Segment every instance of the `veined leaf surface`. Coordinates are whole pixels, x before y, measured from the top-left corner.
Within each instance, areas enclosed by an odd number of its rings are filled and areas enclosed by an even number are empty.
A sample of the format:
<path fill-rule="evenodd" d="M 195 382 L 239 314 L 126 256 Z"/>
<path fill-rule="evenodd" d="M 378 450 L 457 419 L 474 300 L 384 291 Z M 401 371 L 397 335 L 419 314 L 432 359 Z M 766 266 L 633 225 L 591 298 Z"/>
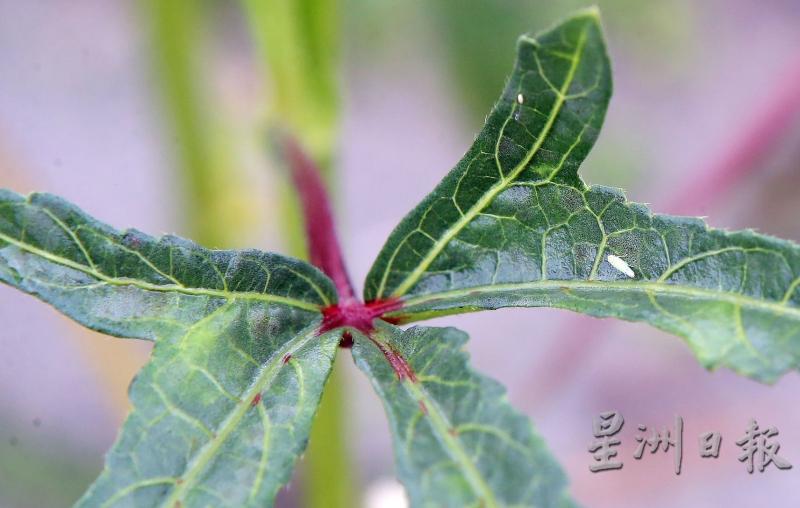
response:
<path fill-rule="evenodd" d="M 701 220 L 655 215 L 642 205 L 628 202 L 620 191 L 599 186 L 587 187 L 576 172 L 595 140 L 611 93 L 610 70 L 596 10 L 586 11 L 535 37 L 521 37 L 515 69 L 504 92 L 471 149 L 439 186 L 401 222 L 384 246 L 366 281 L 365 299 L 400 298 L 405 307 L 389 316 L 406 322 L 444 314 L 512 306 L 553 306 L 599 316 L 646 322 L 686 338 L 699 360 L 708 367 L 725 365 L 754 378 L 770 382 L 800 361 L 800 249 L 796 244 L 747 231 L 731 233 L 708 228 Z"/>
<path fill-rule="evenodd" d="M 354 361 L 370 378 L 384 405 L 392 432 L 397 472 L 409 495 L 412 506 L 463 507 L 544 506 L 569 506 L 564 475 L 540 438 L 536 436 L 528 419 L 514 410 L 505 398 L 505 390 L 499 383 L 478 374 L 469 367 L 467 354 L 462 350 L 468 336 L 455 328 L 413 327 L 405 331 L 383 322 L 377 322 L 371 339 L 358 334 L 353 349 Z"/>
<path fill-rule="evenodd" d="M 94 220 L 57 197 L 34 194 L 27 199 L 4 190 L 0 194 L 0 279 L 48 302 L 86 326 L 114 335 L 156 340 L 152 359 L 135 380 L 130 391 L 133 409 L 107 458 L 106 468 L 78 505 L 87 506 L 262 506 L 271 502 L 278 489 L 289 479 L 296 458 L 304 451 L 310 426 L 340 338 L 334 332 L 317 337 L 321 316 L 318 309 L 337 300 L 331 282 L 311 265 L 280 256 L 254 251 L 212 251 L 174 237 L 155 239 L 133 230 L 121 233 Z"/>

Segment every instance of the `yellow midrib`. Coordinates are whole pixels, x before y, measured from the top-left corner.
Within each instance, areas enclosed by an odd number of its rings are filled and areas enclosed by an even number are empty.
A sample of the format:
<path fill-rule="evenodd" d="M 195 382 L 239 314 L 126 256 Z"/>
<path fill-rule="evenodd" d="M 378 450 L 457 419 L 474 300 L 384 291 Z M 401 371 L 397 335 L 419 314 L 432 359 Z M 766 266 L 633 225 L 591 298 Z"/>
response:
<path fill-rule="evenodd" d="M 23 250 L 57 264 L 80 271 L 98 279 L 106 284 L 122 286 L 128 285 L 151 291 L 168 292 L 174 292 L 191 295 L 218 297 L 228 299 L 234 298 L 239 299 L 257 300 L 288 305 L 317 312 L 322 306 L 289 297 L 249 292 L 238 293 L 229 291 L 203 288 L 196 288 L 174 285 L 162 285 L 154 284 L 135 279 L 111 277 L 91 268 L 68 259 L 53 254 L 18 240 L 0 232 L 0 240 L 13 245 Z"/>
<path fill-rule="evenodd" d="M 399 314 L 410 308 L 439 300 L 457 299 L 475 294 L 487 294 L 528 290 L 577 289 L 591 290 L 636 291 L 647 293 L 653 293 L 657 296 L 677 296 L 715 301 L 725 301 L 745 308 L 760 309 L 776 314 L 783 314 L 800 321 L 800 309 L 783 303 L 758 299 L 738 293 L 715 291 L 707 289 L 660 282 L 644 281 L 599 281 L 577 280 L 541 280 L 532 282 L 499 284 L 488 286 L 476 286 L 418 296 L 404 300 L 404 309 L 386 315 Z"/>
<path fill-rule="evenodd" d="M 436 402 L 419 383 L 408 380 L 404 380 L 402 384 L 412 397 L 421 401 L 425 404 L 431 426 L 435 431 L 448 454 L 461 469 L 479 500 L 487 508 L 494 508 L 499 507 L 494 494 L 484 478 L 460 443 L 458 439 L 450 434 L 451 425 Z"/>
<path fill-rule="evenodd" d="M 449 242 L 489 204 L 503 190 L 522 172 L 544 142 L 554 123 L 566 99 L 566 93 L 574 78 L 575 73 L 580 60 L 579 56 L 585 45 L 588 27 L 581 32 L 573 57 L 572 63 L 563 83 L 547 121 L 534 145 L 523 160 L 513 169 L 509 175 L 496 183 L 463 215 L 437 240 L 424 258 L 415 268 L 397 287 L 392 293 L 391 297 L 399 297 L 406 293 L 419 279 L 424 272 Z M 390 264 L 386 267 L 378 294 L 379 298 L 385 289 L 385 285 L 391 266 Z"/>
<path fill-rule="evenodd" d="M 251 407 L 251 403 L 254 397 L 263 391 L 277 375 L 278 371 L 282 365 L 285 355 L 293 353 L 302 347 L 309 341 L 315 338 L 319 323 L 315 323 L 308 327 L 274 353 L 271 358 L 262 368 L 255 378 L 249 389 L 240 397 L 241 400 L 223 423 L 219 427 L 215 435 L 199 452 L 193 461 L 189 463 L 186 470 L 181 476 L 182 482 L 176 484 L 170 494 L 161 505 L 164 508 L 173 508 L 194 485 L 198 477 L 212 460 L 229 436 L 238 426 L 243 417 Z"/>

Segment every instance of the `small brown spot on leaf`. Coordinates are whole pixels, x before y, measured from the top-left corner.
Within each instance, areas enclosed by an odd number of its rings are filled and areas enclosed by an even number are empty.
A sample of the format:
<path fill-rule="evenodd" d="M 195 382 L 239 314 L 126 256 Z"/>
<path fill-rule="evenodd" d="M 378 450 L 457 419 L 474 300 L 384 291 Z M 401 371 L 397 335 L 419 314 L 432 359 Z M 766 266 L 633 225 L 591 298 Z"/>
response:
<path fill-rule="evenodd" d="M 423 401 L 418 401 L 419 406 L 421 411 L 424 415 L 428 415 L 428 411 L 427 407 Z"/>
<path fill-rule="evenodd" d="M 284 356 L 282 362 L 283 360 L 283 364 L 287 364 L 292 359 L 292 355 L 289 353 Z"/>
<path fill-rule="evenodd" d="M 257 405 L 261 402 L 262 397 L 261 393 L 257 393 L 253 398 L 250 403 L 251 407 L 255 407 Z"/>

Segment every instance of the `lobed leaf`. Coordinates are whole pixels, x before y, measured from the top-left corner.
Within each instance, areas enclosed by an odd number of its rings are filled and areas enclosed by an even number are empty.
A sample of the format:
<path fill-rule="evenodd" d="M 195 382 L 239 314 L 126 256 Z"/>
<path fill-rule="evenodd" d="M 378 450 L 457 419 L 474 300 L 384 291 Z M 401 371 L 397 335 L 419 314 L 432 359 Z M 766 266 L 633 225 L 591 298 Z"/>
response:
<path fill-rule="evenodd" d="M 709 368 L 724 365 L 755 379 L 771 381 L 800 364 L 800 248 L 796 244 L 747 231 L 733 233 L 708 228 L 701 220 L 652 214 L 644 205 L 628 202 L 620 191 L 599 186 L 587 187 L 576 172 L 595 140 L 611 93 L 610 70 L 596 10 L 587 10 L 535 38 L 524 36 L 520 39 L 516 66 L 502 96 L 470 150 L 429 196 L 400 223 L 388 240 L 367 277 L 365 299 L 400 298 L 403 308 L 387 316 L 402 323 L 440 315 L 511 306 L 553 306 L 597 316 L 642 321 L 685 338 L 700 361 Z"/>
<path fill-rule="evenodd" d="M 107 458 L 105 470 L 78 504 L 82 506 L 261 506 L 271 503 L 278 489 L 289 479 L 295 461 L 305 448 L 308 434 L 340 337 L 333 332 L 317 337 L 321 319 L 320 308 L 337 300 L 331 282 L 315 268 L 296 260 L 256 251 L 212 251 L 173 236 L 155 239 L 133 230 L 122 233 L 94 220 L 57 197 L 35 194 L 26 199 L 7 191 L 0 191 L 0 280 L 39 297 L 90 328 L 115 335 L 157 340 L 151 360 L 134 381 L 130 393 L 133 409 Z"/>
<path fill-rule="evenodd" d="M 510 506 L 569 506 L 565 476 L 533 429 L 528 419 L 514 410 L 507 401 L 504 388 L 500 384 L 473 371 L 468 364 L 468 357 L 463 348 L 467 338 L 466 334 L 454 328 L 415 327 L 405 330 L 376 320 L 376 330 L 371 336 L 357 335 L 352 351 L 355 362 L 368 376 L 383 402 L 392 432 L 397 472 L 408 493 L 412 506 L 493 507 Z"/>

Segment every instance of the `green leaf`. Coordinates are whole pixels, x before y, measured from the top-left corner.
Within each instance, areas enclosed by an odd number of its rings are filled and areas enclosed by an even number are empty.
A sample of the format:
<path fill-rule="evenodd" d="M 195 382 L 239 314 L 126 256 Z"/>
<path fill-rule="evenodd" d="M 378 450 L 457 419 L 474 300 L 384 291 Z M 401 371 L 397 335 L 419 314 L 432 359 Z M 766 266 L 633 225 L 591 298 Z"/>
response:
<path fill-rule="evenodd" d="M 796 244 L 746 231 L 732 233 L 708 228 L 702 220 L 654 215 L 645 206 L 628 202 L 620 191 L 599 186 L 587 187 L 576 172 L 596 138 L 611 91 L 610 72 L 596 10 L 587 10 L 535 38 L 521 37 L 516 67 L 502 96 L 469 152 L 446 178 L 392 233 L 367 278 L 366 299 L 400 298 L 404 308 L 387 316 L 405 322 L 446 314 L 511 306 L 554 306 L 603 317 L 642 321 L 686 338 L 698 359 L 709 368 L 724 365 L 753 378 L 769 382 L 800 363 L 800 250 Z"/>
<path fill-rule="evenodd" d="M 376 329 L 370 338 L 357 334 L 352 351 L 356 364 L 368 375 L 383 402 L 392 432 L 398 476 L 405 486 L 413 506 L 492 507 L 509 506 L 568 506 L 565 477 L 539 437 L 535 435 L 529 420 L 511 407 L 500 384 L 471 370 L 463 347 L 467 339 L 466 334 L 454 328 L 413 327 L 405 331 L 381 321 L 376 321 Z"/>
<path fill-rule="evenodd" d="M 456 167 L 424 201 L 404 219 L 388 240 L 367 278 L 364 298 L 368 300 L 404 295 L 427 287 L 431 278 L 448 277 L 440 268 L 443 259 L 457 258 L 444 266 L 457 268 L 459 262 L 470 264 L 472 251 L 456 250 L 461 233 L 477 220 L 486 229 L 484 212 L 495 200 L 507 201 L 506 195 L 516 182 L 546 181 L 568 186 L 582 185 L 576 171 L 596 139 L 611 92 L 610 72 L 596 11 L 590 10 L 535 38 L 524 36 L 519 39 L 516 66 L 500 100 L 488 117 L 486 125 L 468 152 Z"/>
<path fill-rule="evenodd" d="M 181 324 L 192 323 L 207 315 L 210 305 L 232 299 L 269 304 L 282 304 L 298 311 L 315 311 L 336 301 L 333 284 L 316 269 L 300 261 L 256 250 L 216 251 L 203 248 L 187 240 L 171 236 L 155 239 L 135 230 L 120 232 L 94 220 L 60 198 L 45 194 L 32 194 L 26 199 L 10 191 L 0 190 L 0 280 L 37 296 L 86 326 L 101 332 L 117 336 L 154 339 L 157 331 L 176 321 Z"/>
<path fill-rule="evenodd" d="M 256 251 L 211 251 L 175 237 L 155 239 L 133 230 L 121 233 L 94 220 L 57 197 L 35 194 L 26 199 L 7 191 L 0 191 L 0 279 L 48 302 L 86 326 L 112 335 L 156 339 L 152 360 L 137 377 L 130 391 L 133 409 L 107 459 L 105 470 L 79 504 L 86 506 L 233 506 L 262 506 L 271 502 L 280 486 L 289 479 L 294 462 L 305 448 L 310 426 L 340 338 L 334 332 L 317 337 L 321 319 L 320 308 L 336 301 L 331 282 L 315 268 L 299 261 Z"/>
<path fill-rule="evenodd" d="M 305 448 L 311 423 L 340 338 L 334 332 L 317 337 L 318 322 L 301 329 L 299 321 L 277 305 L 227 303 L 193 326 L 185 328 L 181 336 L 157 344 L 151 360 L 137 377 L 131 389 L 132 412 L 127 419 L 117 442 L 107 456 L 105 470 L 77 505 L 87 507 L 110 506 L 262 506 L 271 504 L 279 488 L 289 480 L 295 461 Z"/>

